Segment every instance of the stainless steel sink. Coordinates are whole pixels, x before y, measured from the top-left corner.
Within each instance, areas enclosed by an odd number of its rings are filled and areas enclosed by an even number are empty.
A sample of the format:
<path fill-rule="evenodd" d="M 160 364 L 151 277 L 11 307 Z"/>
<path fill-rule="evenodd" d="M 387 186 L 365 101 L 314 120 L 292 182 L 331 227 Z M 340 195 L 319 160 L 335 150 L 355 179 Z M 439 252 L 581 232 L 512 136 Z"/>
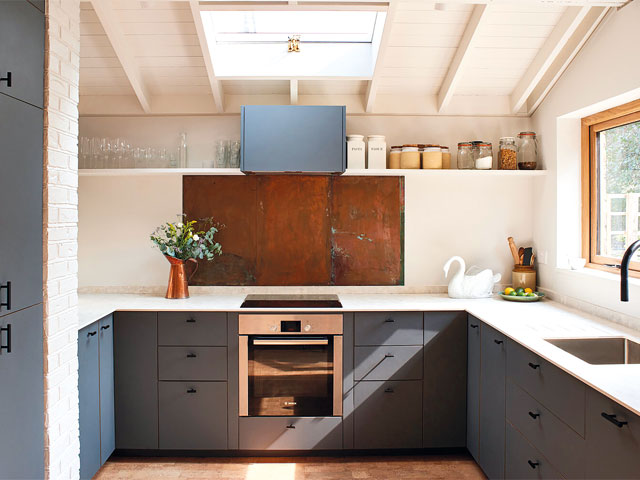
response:
<path fill-rule="evenodd" d="M 598 338 L 574 338 L 552 339 L 544 339 L 548 342 L 577 357 L 590 364 L 599 365 L 640 364 L 640 344 L 625 337 L 600 337 Z"/>

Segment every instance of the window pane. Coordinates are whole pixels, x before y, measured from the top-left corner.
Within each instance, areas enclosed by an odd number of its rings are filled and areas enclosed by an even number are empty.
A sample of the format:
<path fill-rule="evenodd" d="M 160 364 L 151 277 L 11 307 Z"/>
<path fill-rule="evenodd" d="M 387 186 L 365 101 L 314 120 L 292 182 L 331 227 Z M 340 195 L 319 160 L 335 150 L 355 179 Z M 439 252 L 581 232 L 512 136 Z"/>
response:
<path fill-rule="evenodd" d="M 629 244 L 640 238 L 640 120 L 632 123 L 602 131 L 597 134 L 598 172 L 598 229 L 597 252 L 602 256 L 620 259 Z M 636 255 L 633 260 L 640 261 L 640 255 Z"/>

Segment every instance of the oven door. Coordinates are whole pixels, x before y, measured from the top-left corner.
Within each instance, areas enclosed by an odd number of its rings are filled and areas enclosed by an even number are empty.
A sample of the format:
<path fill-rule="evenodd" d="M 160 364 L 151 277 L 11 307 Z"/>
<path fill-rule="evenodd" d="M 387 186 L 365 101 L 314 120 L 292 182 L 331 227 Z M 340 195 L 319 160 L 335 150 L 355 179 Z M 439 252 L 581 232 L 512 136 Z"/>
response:
<path fill-rule="evenodd" d="M 240 416 L 329 416 L 342 414 L 342 337 L 331 335 L 295 336 L 277 335 L 271 336 L 240 336 L 240 397 L 239 412 Z"/>

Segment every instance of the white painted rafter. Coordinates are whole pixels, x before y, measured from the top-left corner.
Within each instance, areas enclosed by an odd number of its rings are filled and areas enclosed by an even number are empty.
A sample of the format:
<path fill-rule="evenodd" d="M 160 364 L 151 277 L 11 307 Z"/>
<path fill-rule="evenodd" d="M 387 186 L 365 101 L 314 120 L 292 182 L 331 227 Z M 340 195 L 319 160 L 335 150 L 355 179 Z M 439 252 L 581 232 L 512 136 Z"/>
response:
<path fill-rule="evenodd" d="M 139 65 L 138 65 L 131 49 L 131 43 L 126 41 L 124 32 L 118 20 L 114 9 L 111 0 L 90 0 L 94 10 L 127 77 L 144 112 L 151 113 L 151 98 L 150 93 L 143 79 Z"/>
<path fill-rule="evenodd" d="M 437 103 L 438 111 L 444 110 L 450 102 L 453 96 L 455 89 L 461 78 L 464 70 L 472 55 L 472 51 L 479 37 L 479 33 L 482 26 L 486 20 L 490 6 L 483 4 L 479 4 L 474 6 L 468 23 L 439 91 Z"/>
<path fill-rule="evenodd" d="M 608 7 L 595 7 L 590 9 L 588 13 L 568 41 L 563 49 L 550 66 L 545 74 L 540 80 L 529 96 L 526 103 L 527 109 L 527 114 L 531 115 L 538 107 L 588 39 L 610 10 Z"/>
<path fill-rule="evenodd" d="M 298 80 L 296 79 L 291 79 L 290 82 L 290 101 L 291 105 L 297 105 L 298 103 Z"/>
<path fill-rule="evenodd" d="M 547 39 L 512 92 L 510 109 L 513 113 L 517 113 L 522 107 L 531 93 L 544 76 L 547 71 L 562 52 L 573 35 L 589 12 L 591 7 L 582 6 L 584 7 L 568 7 L 565 11 Z"/>
<path fill-rule="evenodd" d="M 210 50 L 207 35 L 200 11 L 199 0 L 189 0 L 189 2 L 193 18 L 207 73 L 214 100 L 218 113 L 224 113 L 224 95 L 221 82 L 216 78 L 213 64 L 212 53 Z"/>
<path fill-rule="evenodd" d="M 391 30 L 395 15 L 398 3 L 398 0 L 389 0 L 389 3 L 381 36 L 372 78 L 368 83 L 364 101 L 364 109 L 366 113 L 371 113 L 376 99 L 378 85 L 383 67 L 384 55 L 391 36 Z"/>

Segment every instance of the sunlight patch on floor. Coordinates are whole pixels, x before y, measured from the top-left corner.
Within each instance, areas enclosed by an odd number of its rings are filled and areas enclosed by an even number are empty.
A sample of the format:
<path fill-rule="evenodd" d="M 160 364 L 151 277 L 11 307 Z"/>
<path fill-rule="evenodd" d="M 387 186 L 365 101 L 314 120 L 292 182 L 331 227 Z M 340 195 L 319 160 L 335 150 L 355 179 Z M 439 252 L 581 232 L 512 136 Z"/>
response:
<path fill-rule="evenodd" d="M 294 463 L 279 464 L 269 463 L 262 463 L 258 464 L 252 464 L 248 466 L 247 472 L 245 480 L 295 480 L 296 464 Z"/>

